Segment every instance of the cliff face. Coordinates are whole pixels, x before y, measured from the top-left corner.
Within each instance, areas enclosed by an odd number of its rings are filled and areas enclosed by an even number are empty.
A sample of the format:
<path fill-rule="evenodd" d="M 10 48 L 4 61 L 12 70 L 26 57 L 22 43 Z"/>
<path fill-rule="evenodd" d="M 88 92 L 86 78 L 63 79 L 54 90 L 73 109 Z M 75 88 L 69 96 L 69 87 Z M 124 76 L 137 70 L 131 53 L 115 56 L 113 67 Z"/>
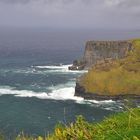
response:
<path fill-rule="evenodd" d="M 71 70 L 77 70 L 88 69 L 96 64 L 100 61 L 104 61 L 106 59 L 119 59 L 125 57 L 128 51 L 130 51 L 132 46 L 132 43 L 128 41 L 88 41 L 86 44 L 84 55 L 83 59 L 81 60 L 75 60 L 73 64 L 74 65 L 68 68 Z"/>
<path fill-rule="evenodd" d="M 103 61 L 105 59 L 110 59 L 108 58 L 115 59 L 119 59 L 125 57 L 127 53 L 131 48 L 132 44 L 127 41 L 88 41 L 86 44 L 86 46 L 84 55 L 85 67 L 86 69 L 89 68 L 97 63 L 99 62 L 97 61 Z"/>

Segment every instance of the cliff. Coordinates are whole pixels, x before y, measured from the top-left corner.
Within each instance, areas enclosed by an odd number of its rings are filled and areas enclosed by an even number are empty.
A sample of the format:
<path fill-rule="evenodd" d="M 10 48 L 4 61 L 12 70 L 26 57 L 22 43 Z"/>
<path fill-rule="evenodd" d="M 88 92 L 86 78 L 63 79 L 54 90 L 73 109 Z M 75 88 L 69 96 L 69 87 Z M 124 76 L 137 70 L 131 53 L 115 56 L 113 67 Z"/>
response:
<path fill-rule="evenodd" d="M 70 70 L 77 70 L 88 69 L 90 68 L 100 61 L 104 61 L 106 59 L 119 59 L 125 57 L 129 50 L 130 52 L 132 45 L 133 44 L 129 41 L 88 41 L 86 44 L 84 55 L 82 59 L 80 60 L 76 60 L 73 62 L 73 66 L 69 67 Z"/>
<path fill-rule="evenodd" d="M 84 59 L 86 60 L 85 67 L 83 68 L 90 68 L 88 72 L 88 73 L 85 74 L 78 78 L 76 85 L 75 92 L 75 96 L 80 96 L 85 98 L 86 99 L 96 99 L 100 100 L 111 99 L 115 100 L 120 99 L 129 98 L 140 99 L 140 40 L 138 39 L 136 40 L 132 40 L 128 42 L 114 42 L 114 46 L 111 47 L 110 48 L 108 44 L 106 47 L 100 46 L 98 45 L 102 42 L 98 43 L 98 42 L 95 43 L 99 44 L 94 46 L 93 42 L 88 42 L 86 47 Z M 109 42 L 111 46 L 112 42 Z M 104 43 L 107 44 L 109 43 Z"/>

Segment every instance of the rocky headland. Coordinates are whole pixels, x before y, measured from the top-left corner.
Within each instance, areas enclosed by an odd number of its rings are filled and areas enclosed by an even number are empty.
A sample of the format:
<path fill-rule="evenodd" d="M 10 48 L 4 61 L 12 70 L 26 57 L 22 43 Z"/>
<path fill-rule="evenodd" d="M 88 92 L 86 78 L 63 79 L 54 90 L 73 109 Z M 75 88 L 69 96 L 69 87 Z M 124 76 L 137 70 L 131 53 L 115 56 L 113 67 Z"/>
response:
<path fill-rule="evenodd" d="M 86 44 L 84 55 L 82 59 L 80 60 L 75 60 L 73 64 L 74 65 L 68 68 L 71 70 L 81 70 L 85 69 L 89 72 L 85 74 L 78 78 L 77 79 L 75 90 L 75 96 L 79 96 L 82 97 L 86 99 L 105 100 L 111 99 L 114 100 L 131 99 L 140 99 L 140 40 L 136 39 L 138 40 L 120 41 L 88 41 Z"/>
<path fill-rule="evenodd" d="M 132 49 L 132 45 L 131 41 L 87 41 L 85 48 L 85 50 L 83 58 L 79 60 L 76 60 L 74 61 L 72 66 L 68 68 L 71 70 L 81 70 L 86 69 L 86 70 L 90 68 L 99 62 L 101 62 L 105 60 L 109 60 L 120 59 L 126 56 L 129 50 L 130 51 Z"/>

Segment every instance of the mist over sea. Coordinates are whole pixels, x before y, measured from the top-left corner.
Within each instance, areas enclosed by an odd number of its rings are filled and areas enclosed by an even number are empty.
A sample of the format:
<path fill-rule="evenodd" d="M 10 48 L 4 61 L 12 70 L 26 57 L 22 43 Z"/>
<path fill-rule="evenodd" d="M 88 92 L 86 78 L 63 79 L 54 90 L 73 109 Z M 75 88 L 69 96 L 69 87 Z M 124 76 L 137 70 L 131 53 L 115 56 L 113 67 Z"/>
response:
<path fill-rule="evenodd" d="M 26 132 L 26 133 L 35 135 L 39 134 L 43 135 L 46 133 L 51 132 L 57 123 L 59 122 L 67 124 L 74 120 L 76 115 L 82 115 L 89 121 L 98 121 L 103 119 L 104 117 L 121 110 L 123 105 L 119 102 L 107 101 L 88 101 L 74 95 L 74 91 L 76 78 L 86 71 L 69 71 L 68 66 L 76 59 L 83 56 L 85 44 L 87 40 L 119 40 L 135 38 L 140 38 L 140 31 L 128 31 L 124 30 L 122 31 L 114 30 L 116 31 L 106 30 L 78 30 L 70 29 L 72 30 L 49 29 L 22 29 L 14 28 L 12 29 L 0 29 L 0 129 L 10 137 L 22 131 Z"/>

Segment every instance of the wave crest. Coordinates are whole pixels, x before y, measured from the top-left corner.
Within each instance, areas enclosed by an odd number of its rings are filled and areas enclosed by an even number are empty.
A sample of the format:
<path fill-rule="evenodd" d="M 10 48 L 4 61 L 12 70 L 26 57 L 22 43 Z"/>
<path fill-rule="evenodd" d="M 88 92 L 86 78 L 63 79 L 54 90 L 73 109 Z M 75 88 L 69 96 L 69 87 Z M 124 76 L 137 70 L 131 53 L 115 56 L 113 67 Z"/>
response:
<path fill-rule="evenodd" d="M 73 87 L 69 87 L 63 88 L 52 90 L 53 91 L 49 93 L 43 92 L 37 92 L 26 90 L 18 90 L 14 88 L 10 87 L 1 87 L 0 90 L 0 95 L 7 95 L 5 94 L 13 95 L 17 97 L 36 97 L 40 99 L 46 99 L 61 100 L 75 100 L 79 101 L 83 100 L 83 98 L 74 96 L 74 89 Z"/>

